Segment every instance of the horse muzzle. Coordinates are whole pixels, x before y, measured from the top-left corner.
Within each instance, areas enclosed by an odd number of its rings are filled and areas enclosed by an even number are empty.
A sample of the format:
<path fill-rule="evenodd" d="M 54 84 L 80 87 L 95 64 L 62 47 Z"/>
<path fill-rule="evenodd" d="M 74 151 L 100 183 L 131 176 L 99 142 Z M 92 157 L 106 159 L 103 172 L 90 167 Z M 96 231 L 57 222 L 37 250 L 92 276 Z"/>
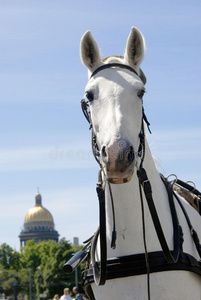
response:
<path fill-rule="evenodd" d="M 134 168 L 135 154 L 133 146 L 129 143 L 122 140 L 116 142 L 109 146 L 107 146 L 103 145 L 101 149 L 100 158 L 108 180 L 111 183 L 116 183 L 116 184 L 128 182 L 131 180 Z"/>

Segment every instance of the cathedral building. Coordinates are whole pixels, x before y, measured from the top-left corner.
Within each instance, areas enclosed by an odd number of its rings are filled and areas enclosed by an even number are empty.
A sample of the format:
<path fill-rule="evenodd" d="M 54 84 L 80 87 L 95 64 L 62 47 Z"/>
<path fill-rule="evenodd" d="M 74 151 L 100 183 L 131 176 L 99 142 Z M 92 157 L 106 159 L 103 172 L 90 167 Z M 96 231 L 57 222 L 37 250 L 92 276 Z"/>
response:
<path fill-rule="evenodd" d="M 21 232 L 19 236 L 20 240 L 20 244 L 23 248 L 25 246 L 28 240 L 33 240 L 37 243 L 39 243 L 43 241 L 53 240 L 58 243 L 59 234 L 55 229 L 53 217 L 51 213 L 44 207 L 42 205 L 42 198 L 39 192 L 38 192 L 35 197 L 35 205 L 32 209 L 31 207 L 25 217 L 24 222 L 23 230 Z"/>

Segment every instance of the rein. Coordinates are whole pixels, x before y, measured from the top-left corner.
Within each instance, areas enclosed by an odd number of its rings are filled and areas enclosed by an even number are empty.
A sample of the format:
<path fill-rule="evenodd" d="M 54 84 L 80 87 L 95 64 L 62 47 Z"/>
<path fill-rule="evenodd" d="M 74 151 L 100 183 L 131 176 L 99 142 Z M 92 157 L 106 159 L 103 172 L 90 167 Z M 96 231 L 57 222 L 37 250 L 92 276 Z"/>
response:
<path fill-rule="evenodd" d="M 179 255 L 180 254 L 183 242 L 183 236 L 182 227 L 180 226 L 173 198 L 173 189 L 171 181 L 169 184 L 162 176 L 162 179 L 166 187 L 168 194 L 170 208 L 172 217 L 173 227 L 173 232 L 174 248 L 173 252 L 170 251 L 163 232 L 161 225 L 152 196 L 152 191 L 150 182 L 148 179 L 145 169 L 141 168 L 141 169 L 137 171 L 138 178 L 140 183 L 143 188 L 145 196 L 150 212 L 158 238 L 163 251 L 165 257 L 168 263 L 175 263 L 178 261 Z"/>

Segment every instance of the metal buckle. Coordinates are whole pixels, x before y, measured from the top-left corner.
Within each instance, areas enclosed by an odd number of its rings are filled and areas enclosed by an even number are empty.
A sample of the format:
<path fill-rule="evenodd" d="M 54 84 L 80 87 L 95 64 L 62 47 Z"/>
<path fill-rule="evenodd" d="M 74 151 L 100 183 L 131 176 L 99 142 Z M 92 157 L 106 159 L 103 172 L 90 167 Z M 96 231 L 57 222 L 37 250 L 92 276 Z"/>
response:
<path fill-rule="evenodd" d="M 171 175 L 168 175 L 166 179 L 168 180 L 169 177 L 174 176 L 176 178 L 173 180 L 173 184 L 175 184 L 177 181 L 178 177 L 174 174 L 169 174 Z"/>
<path fill-rule="evenodd" d="M 193 189 L 189 191 L 192 192 L 196 189 L 196 186 L 194 182 L 190 181 L 186 181 L 186 184 L 192 183 L 194 187 L 192 187 Z"/>

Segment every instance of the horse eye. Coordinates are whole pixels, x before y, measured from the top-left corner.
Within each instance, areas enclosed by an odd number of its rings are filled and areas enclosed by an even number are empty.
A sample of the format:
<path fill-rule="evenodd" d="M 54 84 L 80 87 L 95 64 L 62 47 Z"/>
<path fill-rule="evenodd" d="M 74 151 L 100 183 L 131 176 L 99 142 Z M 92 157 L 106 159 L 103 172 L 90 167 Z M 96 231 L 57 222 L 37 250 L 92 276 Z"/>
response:
<path fill-rule="evenodd" d="M 137 95 L 141 100 L 143 98 L 145 91 L 146 90 L 140 90 L 141 91 L 138 91 Z"/>
<path fill-rule="evenodd" d="M 93 101 L 94 97 L 93 93 L 91 92 L 86 92 L 86 96 L 89 102 Z"/>

